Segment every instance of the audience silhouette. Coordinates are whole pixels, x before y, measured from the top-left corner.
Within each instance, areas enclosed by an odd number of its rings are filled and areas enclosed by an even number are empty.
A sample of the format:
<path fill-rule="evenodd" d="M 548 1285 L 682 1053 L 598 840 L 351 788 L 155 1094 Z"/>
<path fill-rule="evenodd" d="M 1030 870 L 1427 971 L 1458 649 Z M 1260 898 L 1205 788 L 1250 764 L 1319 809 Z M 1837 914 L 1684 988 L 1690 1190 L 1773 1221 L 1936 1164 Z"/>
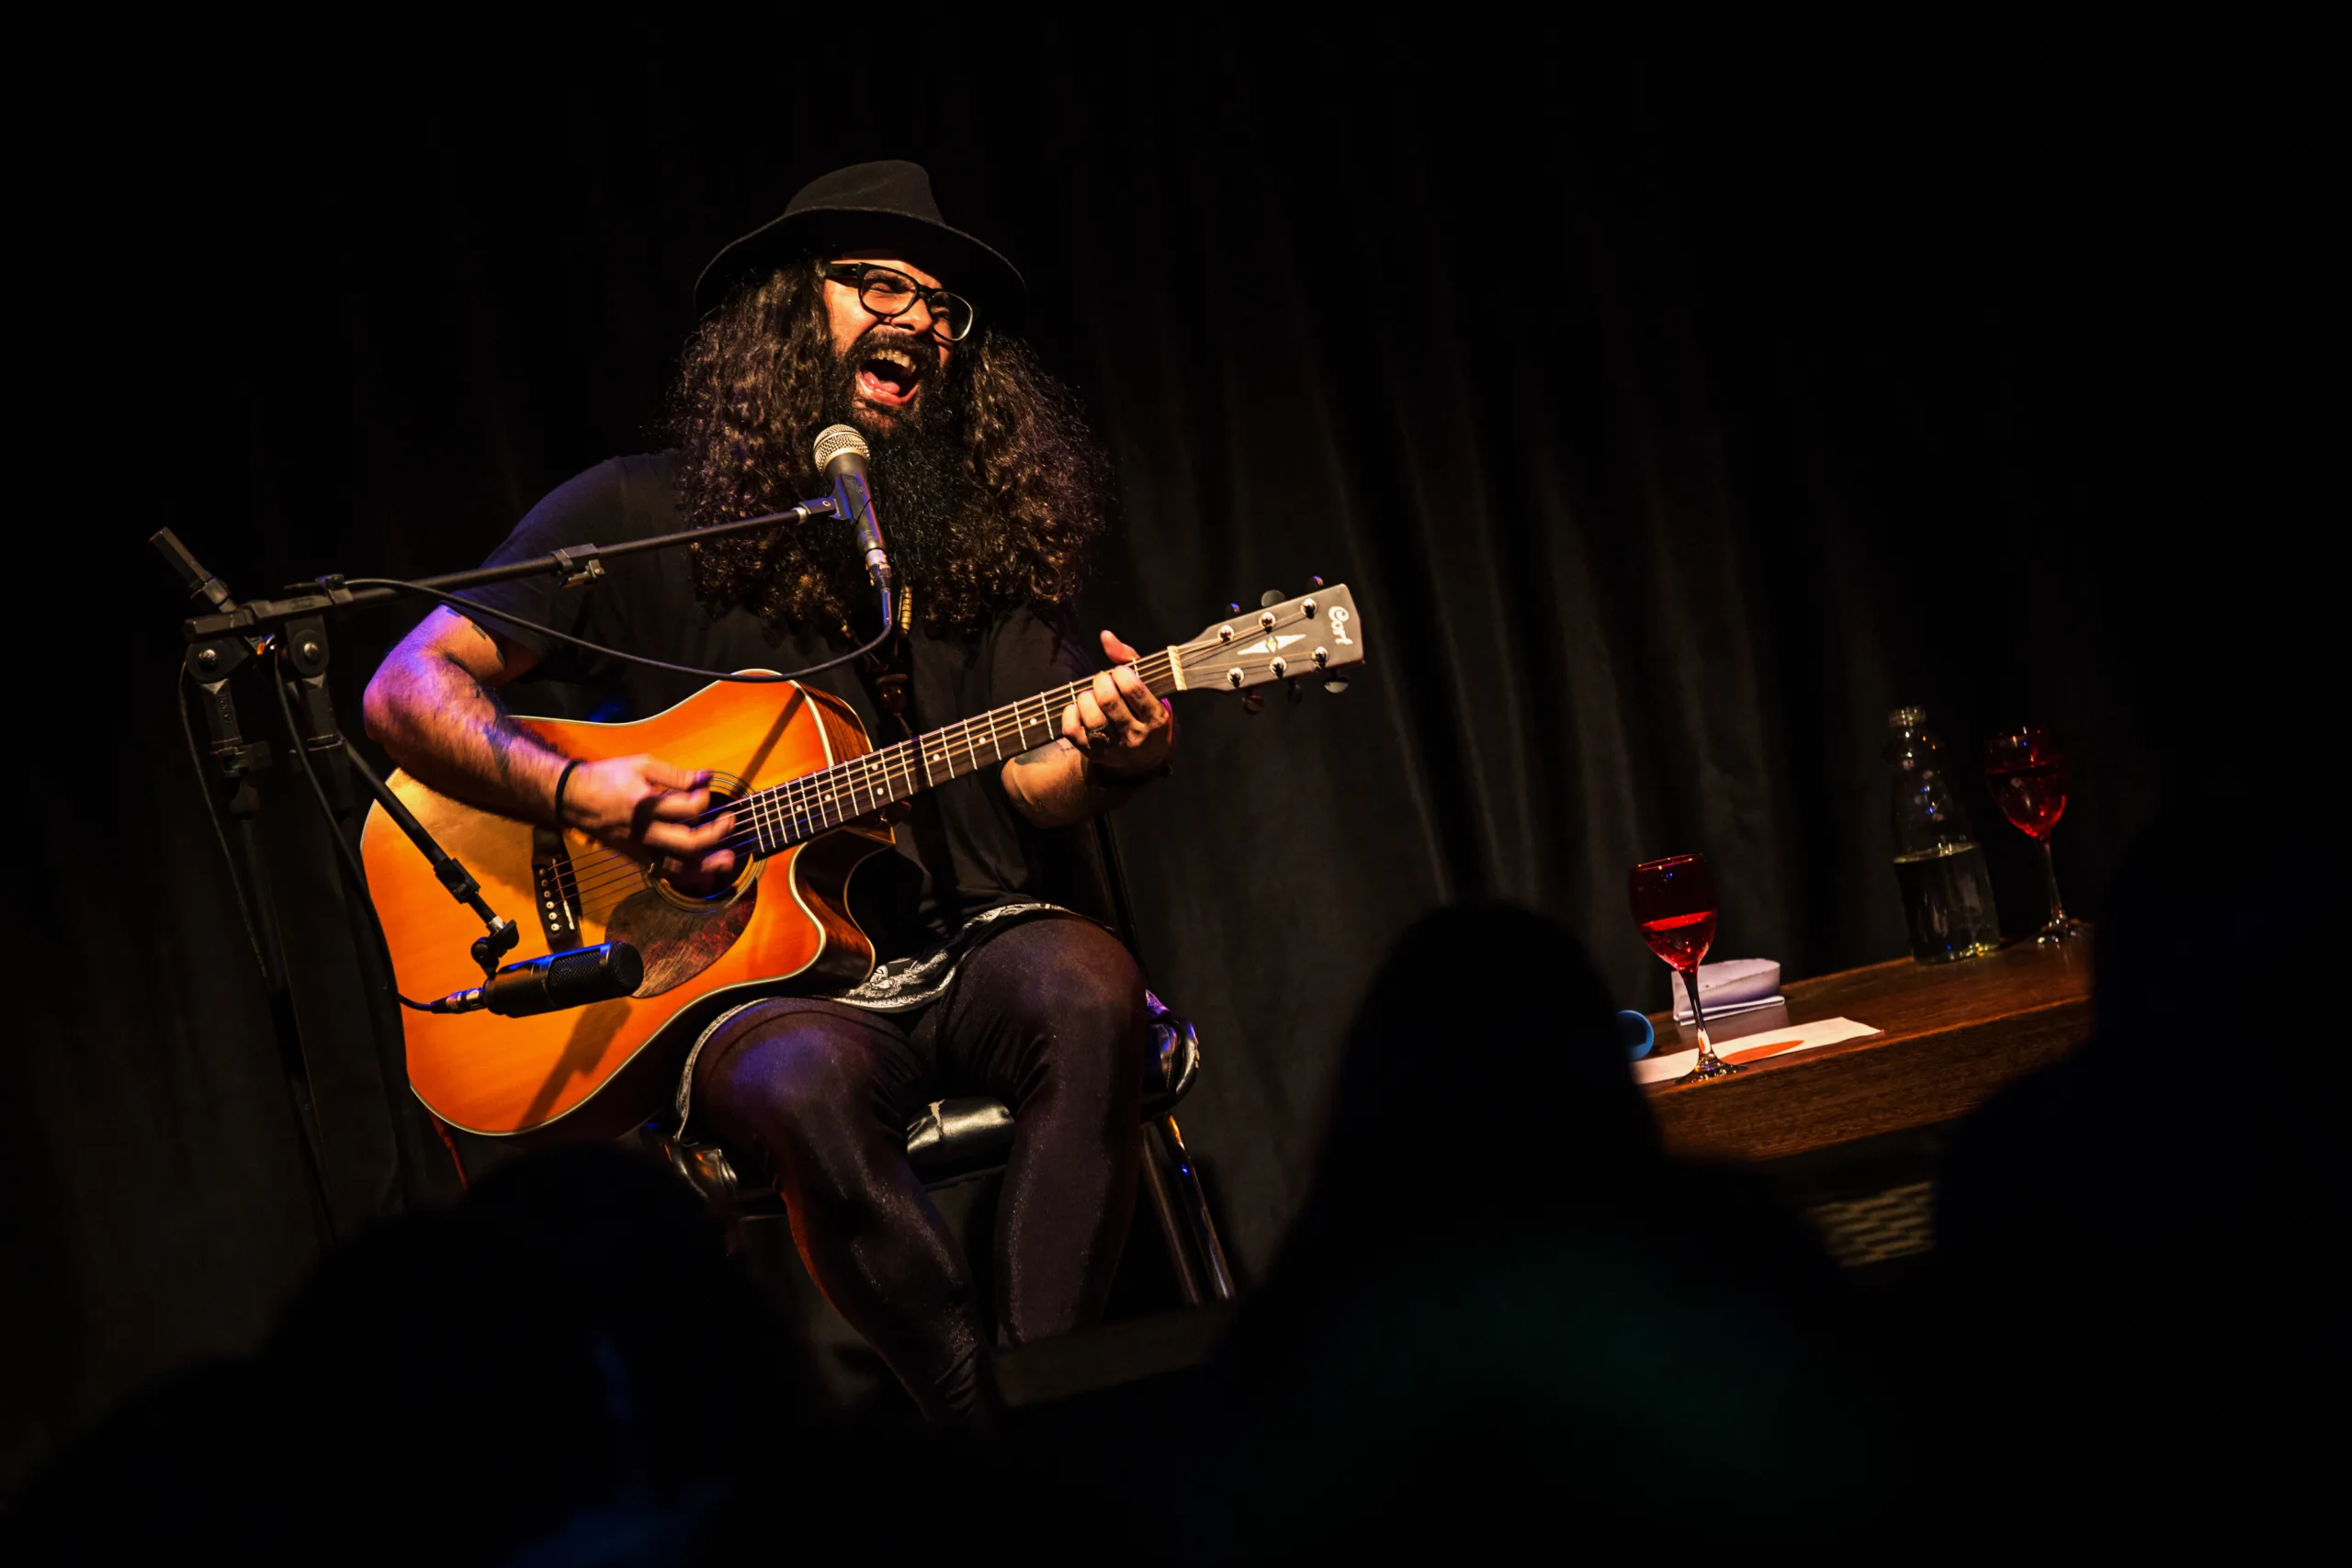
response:
<path fill-rule="evenodd" d="M 2216 1535 L 2242 1541 L 2285 1528 L 2324 1494 L 2303 1482 L 2312 1413 L 2336 1405 L 2346 1387 L 2346 1205 L 2329 1069 L 2336 1055 L 2327 982 L 2342 929 L 2340 852 L 2324 841 L 2290 856 L 2254 852 L 2207 818 L 2168 821 L 2140 839 L 2112 876 L 2096 940 L 2095 1037 L 2058 1064 L 2007 1087 L 1957 1131 L 1939 1185 L 1935 1303 L 1944 1314 L 1951 1464 L 1978 1504 L 1965 1515 L 1997 1531 L 2086 1551 Z"/>
<path fill-rule="evenodd" d="M 249 1560 L 368 1562 L 668 1561 L 672 1549 L 710 1534 L 746 1474 L 807 1451 L 817 1408 L 800 1353 L 725 1252 L 718 1224 L 689 1190 L 648 1160 L 613 1149 L 585 1146 L 521 1158 L 483 1180 L 454 1211 L 414 1214 L 379 1226 L 331 1258 L 252 1361 L 201 1369 L 119 1413 L 62 1462 L 32 1498 L 20 1528 L 43 1561 L 137 1561 L 200 1541 Z M 615 1556 L 575 1552 L 592 1540 Z"/>
<path fill-rule="evenodd" d="M 13 1524 L 28 1560 L 117 1562 L 205 1544 L 255 1561 L 640 1563 L 905 1537 L 999 1544 L 1039 1562 L 1103 1554 L 1262 1558 L 1487 1542 L 1541 1554 L 1725 1545 L 1859 1548 L 1895 1528 L 1914 1549 L 2101 1551 L 2216 1529 L 2244 1539 L 2327 1496 L 2301 1450 L 2344 1382 L 2344 1196 L 2330 1167 L 2332 1043 L 2320 985 L 2339 926 L 2332 858 L 2252 857 L 2180 824 L 2151 833 L 2119 869 L 2098 938 L 2097 1037 L 2066 1060 L 2005 1090 L 1957 1131 L 1941 1183 L 1937 1262 L 1913 1292 L 1860 1295 L 1759 1176 L 1669 1157 L 1626 1066 L 1611 1001 L 1577 941 L 1553 920 L 1504 905 L 1450 908 L 1415 925 L 1381 965 L 1351 1028 L 1311 1194 L 1275 1267 L 1188 1398 L 1103 1411 L 1098 1427 L 992 1447 L 848 1426 L 825 1408 L 802 1348 L 726 1249 L 719 1223 L 666 1170 L 613 1148 L 531 1156 L 483 1179 L 457 1209 L 389 1223 L 333 1258 L 251 1361 L 199 1369 L 125 1406 L 56 1466 Z M 1125 1522 L 1105 1519 L 1098 1478 L 1128 1457 L 1157 1486 L 1125 1493 Z M 2288 998 L 2288 1032 L 2250 1024 Z"/>
<path fill-rule="evenodd" d="M 1814 1240 L 1755 1177 L 1668 1159 L 1629 1070 L 1611 1004 L 1577 942 L 1553 920 L 1492 905 L 1445 909 L 1410 930 L 1379 970 L 1351 1031 L 1316 1183 L 1278 1267 L 1246 1312 L 1234 1343 L 1235 1461 L 1227 1474 L 1230 1538 L 1271 1557 L 1309 1547 L 1373 1550 L 1408 1536 L 1504 1541 L 1626 1531 L 1663 1543 L 1837 1541 L 1863 1529 L 1886 1490 L 1886 1422 L 1871 1399 L 1849 1292 Z"/>

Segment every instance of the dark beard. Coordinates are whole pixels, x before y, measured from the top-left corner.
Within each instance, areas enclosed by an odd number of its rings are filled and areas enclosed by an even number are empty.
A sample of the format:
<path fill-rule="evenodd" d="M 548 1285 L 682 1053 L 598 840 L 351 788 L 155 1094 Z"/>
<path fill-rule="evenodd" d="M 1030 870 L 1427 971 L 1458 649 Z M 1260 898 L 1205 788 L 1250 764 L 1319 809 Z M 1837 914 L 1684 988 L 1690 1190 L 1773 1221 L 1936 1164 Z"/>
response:
<path fill-rule="evenodd" d="M 985 494 L 969 473 L 963 448 L 961 423 L 952 400 L 957 384 L 952 375 L 938 372 L 936 350 L 931 350 L 922 394 L 910 408 L 893 411 L 892 428 L 883 433 L 855 418 L 853 392 L 862 338 L 837 364 L 824 401 L 823 423 L 850 423 L 865 434 L 872 451 L 869 470 L 877 520 L 899 585 L 913 590 L 920 613 L 923 586 L 942 581 L 958 552 L 958 525 L 986 506 Z M 860 563 L 853 563 L 853 575 L 840 583 L 842 602 L 855 605 L 871 601 Z M 905 345 L 908 338 L 894 334 L 893 342 Z"/>

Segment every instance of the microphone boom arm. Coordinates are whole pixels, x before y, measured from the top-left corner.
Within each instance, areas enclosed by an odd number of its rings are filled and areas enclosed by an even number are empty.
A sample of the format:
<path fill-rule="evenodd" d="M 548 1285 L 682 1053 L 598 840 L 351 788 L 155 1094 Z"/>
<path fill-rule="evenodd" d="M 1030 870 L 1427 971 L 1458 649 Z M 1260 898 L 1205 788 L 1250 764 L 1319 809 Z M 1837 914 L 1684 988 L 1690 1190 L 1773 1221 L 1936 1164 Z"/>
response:
<path fill-rule="evenodd" d="M 566 587 L 602 576 L 604 559 L 684 546 L 781 525 L 794 525 L 836 513 L 833 497 L 809 499 L 785 512 L 602 547 L 591 543 L 518 561 L 416 580 L 413 587 L 447 592 L 542 574 L 554 574 Z M 193 644 L 218 637 L 274 630 L 300 616 L 388 603 L 406 596 L 406 590 L 381 587 L 346 588 L 340 573 L 319 578 L 317 590 L 282 600 L 214 601 L 220 612 L 183 620 L 183 639 Z M 183 576 L 204 571 L 168 528 L 150 539 Z M 205 587 L 209 572 L 201 579 L 190 578 L 191 585 L 211 596 Z"/>

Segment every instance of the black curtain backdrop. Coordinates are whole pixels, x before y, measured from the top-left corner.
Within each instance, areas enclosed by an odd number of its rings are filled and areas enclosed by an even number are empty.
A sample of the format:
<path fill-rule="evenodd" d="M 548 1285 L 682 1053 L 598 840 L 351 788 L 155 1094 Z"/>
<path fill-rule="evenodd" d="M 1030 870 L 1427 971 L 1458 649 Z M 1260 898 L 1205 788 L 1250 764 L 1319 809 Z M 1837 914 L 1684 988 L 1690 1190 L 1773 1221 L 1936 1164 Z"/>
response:
<path fill-rule="evenodd" d="M 1630 929 L 1623 879 L 1638 858 L 1703 850 L 1725 891 L 1719 955 L 1771 955 L 1798 976 L 1902 953 L 1880 749 L 1891 706 L 1923 702 L 1957 751 L 2010 716 L 2052 722 L 2076 748 L 2060 873 L 2088 913 L 2120 845 L 2189 777 L 2276 766 L 2313 527 L 2341 513 L 2330 473 L 2344 119 L 2317 39 L 2173 9 L 2097 25 L 2032 7 L 1798 22 L 1686 14 L 1583 31 L 1496 12 L 1294 24 L 1249 15 L 874 17 L 808 6 L 758 29 L 570 20 L 501 38 L 452 19 L 329 40 L 286 26 L 140 23 L 11 52 L 11 358 L 18 414 L 9 600 L 17 605 L 17 1017 L 1 1057 L 9 1323 L 0 1486 L 155 1375 L 252 1345 L 322 1247 L 261 995 L 171 706 L 181 594 L 143 540 L 167 524 L 243 593 L 325 572 L 421 574 L 475 563 L 545 490 L 597 459 L 650 446 L 700 263 L 823 168 L 878 155 L 927 163 L 951 220 L 994 239 L 1027 270 L 1042 353 L 1081 392 L 1117 462 L 1125 509 L 1088 613 L 1148 645 L 1319 573 L 1354 587 L 1372 663 L 1351 692 L 1249 715 L 1214 696 L 1182 707 L 1180 772 L 1119 818 L 1154 984 L 1201 1022 L 1208 1066 L 1184 1117 L 1246 1275 L 1262 1272 L 1303 1193 L 1339 1038 L 1368 969 L 1404 924 L 1442 900 L 1507 897 L 1564 917 L 1629 1005 L 1660 1006 L 1666 979 Z M 368 1005 L 326 841 L 283 758 L 265 779 L 265 840 L 295 970 L 338 1231 L 449 1193 Z M 413 615 L 337 622 L 334 685 L 356 728 L 358 687 Z M 2010 929 L 2040 914 L 2032 861 L 1977 800 Z M 1496 1136 L 1541 1123 L 1544 1085 L 1494 1086 Z M 1463 974 L 1469 999 L 1543 976 Z"/>

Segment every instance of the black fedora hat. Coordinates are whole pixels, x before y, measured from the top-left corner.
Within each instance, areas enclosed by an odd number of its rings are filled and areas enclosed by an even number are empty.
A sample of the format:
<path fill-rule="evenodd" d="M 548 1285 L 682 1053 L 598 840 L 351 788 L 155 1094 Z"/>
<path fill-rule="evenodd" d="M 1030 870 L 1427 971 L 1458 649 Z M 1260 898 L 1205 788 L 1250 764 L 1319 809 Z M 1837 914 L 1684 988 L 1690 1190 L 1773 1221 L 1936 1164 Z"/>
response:
<path fill-rule="evenodd" d="M 822 175 L 801 186 L 781 216 L 725 246 L 703 270 L 694 288 L 697 318 L 721 304 L 734 287 L 795 258 L 857 251 L 899 256 L 935 275 L 948 290 L 968 297 L 985 320 L 1006 325 L 1017 322 L 1025 308 L 1025 285 L 1018 270 L 1000 253 L 970 234 L 945 224 L 939 212 L 925 169 L 910 161 L 888 160 L 854 164 Z"/>

